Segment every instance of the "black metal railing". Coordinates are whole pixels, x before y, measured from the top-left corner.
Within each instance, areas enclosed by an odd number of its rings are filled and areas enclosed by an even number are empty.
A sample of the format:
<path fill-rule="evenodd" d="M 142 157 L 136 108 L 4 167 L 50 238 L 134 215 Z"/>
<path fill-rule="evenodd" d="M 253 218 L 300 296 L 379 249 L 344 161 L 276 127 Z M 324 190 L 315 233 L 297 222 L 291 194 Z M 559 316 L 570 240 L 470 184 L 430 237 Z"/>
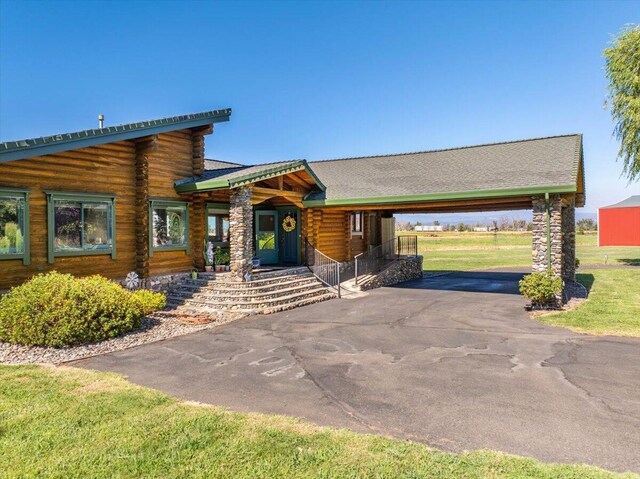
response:
<path fill-rule="evenodd" d="M 318 280 L 331 288 L 335 289 L 339 298 L 341 297 L 340 274 L 341 264 L 323 253 L 316 248 L 305 238 L 305 264 Z"/>
<path fill-rule="evenodd" d="M 397 246 L 396 251 L 398 256 L 418 256 L 418 239 L 417 235 L 402 235 L 397 237 Z"/>
<path fill-rule="evenodd" d="M 403 235 L 383 243 L 370 249 L 370 251 L 354 256 L 354 262 L 355 276 L 354 281 L 357 286 L 359 277 L 370 274 L 376 274 L 381 271 L 386 264 L 403 256 L 417 256 L 417 235 Z"/>

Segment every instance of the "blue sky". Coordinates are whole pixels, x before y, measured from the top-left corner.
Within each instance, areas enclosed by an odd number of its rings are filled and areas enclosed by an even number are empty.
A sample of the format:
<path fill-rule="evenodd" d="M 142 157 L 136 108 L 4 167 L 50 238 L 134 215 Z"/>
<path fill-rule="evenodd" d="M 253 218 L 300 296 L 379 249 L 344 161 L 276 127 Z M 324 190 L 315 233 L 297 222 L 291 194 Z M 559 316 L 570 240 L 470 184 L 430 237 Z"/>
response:
<path fill-rule="evenodd" d="M 640 184 L 620 179 L 621 165 L 615 161 L 617 148 L 609 111 L 602 109 L 606 93 L 602 50 L 625 23 L 640 23 L 640 2 L 501 2 L 497 3 L 463 2 L 442 3 L 396 2 L 248 2 L 19 2 L 0 0 L 0 138 L 4 141 L 95 127 L 97 114 L 103 112 L 109 125 L 228 107 L 234 108 L 231 122 L 217 127 L 207 144 L 207 156 L 226 160 L 256 163 L 294 158 L 319 159 L 432 149 L 578 132 L 584 133 L 587 187 L 587 212 L 640 192 Z"/>

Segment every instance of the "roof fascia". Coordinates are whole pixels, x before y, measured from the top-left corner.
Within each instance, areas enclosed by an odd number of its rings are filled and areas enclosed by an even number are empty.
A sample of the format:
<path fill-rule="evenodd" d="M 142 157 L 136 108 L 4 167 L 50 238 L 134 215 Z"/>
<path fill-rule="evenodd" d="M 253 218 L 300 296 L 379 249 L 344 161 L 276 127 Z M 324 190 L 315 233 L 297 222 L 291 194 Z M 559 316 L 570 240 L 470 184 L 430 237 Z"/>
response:
<path fill-rule="evenodd" d="M 576 191 L 576 184 L 570 184 L 550 187 L 517 188 L 501 189 L 482 190 L 459 192 L 438 193 L 418 195 L 406 195 L 341 199 L 333 200 L 303 200 L 303 207 L 341 206 L 353 206 L 399 204 L 417 202 L 430 202 L 437 201 L 479 199 L 494 198 L 514 196 L 524 196 L 548 193 L 572 193 Z"/>

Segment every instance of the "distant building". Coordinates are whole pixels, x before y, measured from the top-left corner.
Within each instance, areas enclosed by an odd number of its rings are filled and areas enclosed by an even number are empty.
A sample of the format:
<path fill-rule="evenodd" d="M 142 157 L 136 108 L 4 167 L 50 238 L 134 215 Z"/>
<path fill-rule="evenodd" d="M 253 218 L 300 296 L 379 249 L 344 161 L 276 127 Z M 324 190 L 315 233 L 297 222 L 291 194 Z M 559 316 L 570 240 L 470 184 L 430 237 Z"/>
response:
<path fill-rule="evenodd" d="M 603 207 L 598 210 L 598 238 L 599 246 L 640 246 L 640 195 L 636 195 L 628 198 L 616 204 Z"/>
<path fill-rule="evenodd" d="M 439 232 L 443 231 L 443 226 L 439 225 L 419 225 L 415 226 L 414 231 L 418 232 L 422 231 L 423 232 Z"/>
<path fill-rule="evenodd" d="M 488 227 L 484 226 L 485 227 L 473 227 L 473 232 L 488 232 Z"/>

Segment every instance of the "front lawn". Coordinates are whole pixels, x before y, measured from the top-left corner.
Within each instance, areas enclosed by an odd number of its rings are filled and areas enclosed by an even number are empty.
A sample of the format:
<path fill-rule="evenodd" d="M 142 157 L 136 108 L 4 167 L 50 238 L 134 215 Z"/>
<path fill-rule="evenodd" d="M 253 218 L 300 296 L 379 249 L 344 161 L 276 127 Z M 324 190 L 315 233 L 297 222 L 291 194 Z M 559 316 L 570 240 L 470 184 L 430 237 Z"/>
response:
<path fill-rule="evenodd" d="M 581 270 L 576 279 L 591 289 L 588 300 L 574 310 L 541 316 L 537 319 L 550 325 L 568 328 L 577 332 L 600 335 L 610 335 L 640 337 L 640 270 L 622 269 L 598 270 Z"/>
<path fill-rule="evenodd" d="M 569 465 L 552 465 L 489 451 L 478 451 L 460 455 L 440 452 L 418 444 L 340 430 L 316 427 L 300 420 L 266 415 L 229 413 L 220 408 L 184 403 L 156 391 L 132 385 L 119 375 L 64 368 L 25 366 L 0 366 L 0 470 L 6 478 L 44 477 L 83 478 L 119 477 L 294 478 L 482 478 L 486 477 L 539 478 L 601 478 L 618 476 L 593 467 Z"/>
<path fill-rule="evenodd" d="M 428 271 L 466 271 L 508 267 L 526 269 L 531 267 L 531 232 L 497 232 L 499 234 L 474 232 L 439 232 L 433 233 L 417 232 L 398 232 L 399 235 L 407 234 L 418 236 L 418 253 L 424 256 L 423 268 Z M 597 235 L 593 233 L 576 235 L 576 254 L 582 266 L 607 264 L 612 265 L 640 265 L 640 247 L 597 247 Z"/>

